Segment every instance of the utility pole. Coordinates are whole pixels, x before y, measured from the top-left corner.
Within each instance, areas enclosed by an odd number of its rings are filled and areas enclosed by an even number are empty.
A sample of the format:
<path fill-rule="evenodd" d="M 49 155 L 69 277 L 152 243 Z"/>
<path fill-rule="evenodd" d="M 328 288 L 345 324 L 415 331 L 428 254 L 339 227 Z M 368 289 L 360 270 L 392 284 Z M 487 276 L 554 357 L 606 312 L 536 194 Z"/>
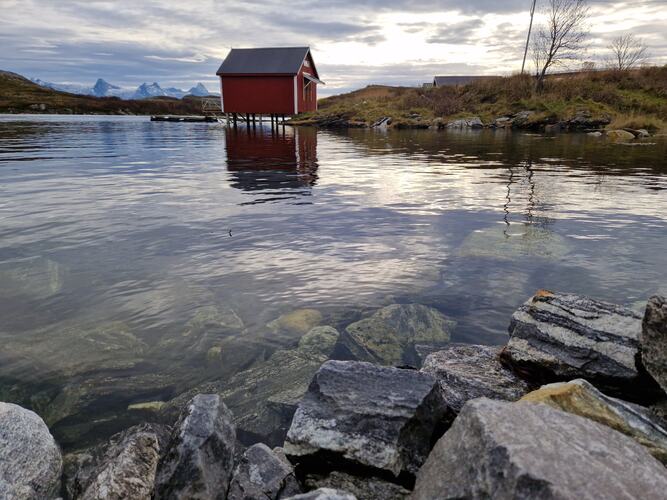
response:
<path fill-rule="evenodd" d="M 521 72 L 522 75 L 524 72 L 525 66 L 530 40 L 532 29 L 534 15 L 536 7 L 536 1 L 538 0 L 533 0 L 530 15 L 530 22 L 527 39 L 524 54 Z"/>

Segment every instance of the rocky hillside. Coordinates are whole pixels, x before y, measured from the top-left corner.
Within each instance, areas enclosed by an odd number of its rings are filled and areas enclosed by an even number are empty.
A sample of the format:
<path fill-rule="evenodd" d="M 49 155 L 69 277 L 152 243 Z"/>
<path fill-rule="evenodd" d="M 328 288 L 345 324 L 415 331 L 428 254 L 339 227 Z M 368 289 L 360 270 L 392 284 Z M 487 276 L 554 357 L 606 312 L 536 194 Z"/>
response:
<path fill-rule="evenodd" d="M 458 127 L 510 127 L 542 131 L 549 126 L 571 130 L 610 128 L 646 129 L 650 132 L 667 129 L 667 66 L 627 71 L 603 71 L 554 76 L 549 79 L 543 92 L 536 92 L 533 77 L 526 75 L 491 78 L 470 83 L 466 85 L 424 89 L 378 86 L 370 86 L 352 93 L 321 99 L 318 112 L 299 116 L 293 123 L 300 124 L 336 127 L 350 127 L 387 126 L 413 128 L 441 128 L 460 119 Z"/>
<path fill-rule="evenodd" d="M 201 114 L 201 98 L 189 96 L 180 100 L 166 97 L 160 97 L 137 100 L 122 100 L 116 97 L 109 97 L 101 98 L 90 96 L 79 95 L 58 91 L 41 86 L 15 73 L 0 71 L 0 113 L 38 113 L 61 114 L 130 114 L 139 115 L 162 114 L 180 114 L 184 115 Z"/>

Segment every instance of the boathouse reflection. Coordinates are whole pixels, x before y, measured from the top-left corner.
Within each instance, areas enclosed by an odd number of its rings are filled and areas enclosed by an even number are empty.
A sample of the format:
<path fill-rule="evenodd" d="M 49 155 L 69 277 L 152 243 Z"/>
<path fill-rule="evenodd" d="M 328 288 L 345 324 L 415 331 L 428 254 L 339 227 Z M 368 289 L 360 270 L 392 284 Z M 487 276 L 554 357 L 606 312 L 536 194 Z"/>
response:
<path fill-rule="evenodd" d="M 300 198 L 311 194 L 311 187 L 317 183 L 317 131 L 313 129 L 296 129 L 289 127 L 269 127 L 261 126 L 256 128 L 250 127 L 229 127 L 225 130 L 227 166 L 230 176 L 231 186 L 246 191 L 262 191 L 262 197 L 255 197 L 250 203 L 261 203 L 279 200 Z"/>

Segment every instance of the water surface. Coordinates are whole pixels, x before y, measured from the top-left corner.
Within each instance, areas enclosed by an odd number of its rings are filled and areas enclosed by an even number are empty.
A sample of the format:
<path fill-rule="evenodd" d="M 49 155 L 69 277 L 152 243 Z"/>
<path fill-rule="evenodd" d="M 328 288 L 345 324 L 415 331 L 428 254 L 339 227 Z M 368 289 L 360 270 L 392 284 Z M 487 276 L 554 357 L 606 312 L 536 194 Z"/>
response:
<path fill-rule="evenodd" d="M 228 129 L 217 123 L 151 123 L 145 118 L 0 116 L 0 341 L 0 399 L 21 402 L 44 414 L 63 443 L 74 446 L 83 435 L 123 427 L 122 413 L 130 403 L 168 399 L 206 378 L 228 377 L 267 358 L 275 349 L 292 346 L 299 338 L 274 335 L 267 324 L 280 315 L 298 308 L 315 308 L 338 328 L 378 307 L 397 302 L 416 302 L 433 306 L 457 321 L 453 341 L 503 344 L 511 312 L 538 288 L 575 292 L 630 305 L 667 286 L 667 140 L 657 137 L 632 145 L 619 145 L 583 135 L 542 136 L 501 131 L 459 132 L 349 130 L 336 132 L 307 129 Z M 220 364 L 207 363 L 207 328 L 226 338 Z M 89 430 L 83 423 L 91 418 L 107 424 Z"/>

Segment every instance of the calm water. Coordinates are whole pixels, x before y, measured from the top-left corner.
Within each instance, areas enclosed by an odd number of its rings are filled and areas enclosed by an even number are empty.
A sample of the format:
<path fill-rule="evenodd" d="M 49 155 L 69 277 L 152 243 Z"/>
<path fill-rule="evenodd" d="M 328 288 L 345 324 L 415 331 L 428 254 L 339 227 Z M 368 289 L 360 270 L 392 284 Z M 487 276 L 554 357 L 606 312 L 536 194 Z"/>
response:
<path fill-rule="evenodd" d="M 123 427 L 123 411 L 130 403 L 168 399 L 205 378 L 227 377 L 268 357 L 277 348 L 293 345 L 296 339 L 272 334 L 266 324 L 281 314 L 303 307 L 319 309 L 331 323 L 341 327 L 373 308 L 396 302 L 418 302 L 436 307 L 457 321 L 454 341 L 502 344 L 511 312 L 538 288 L 576 292 L 630 305 L 667 286 L 667 140 L 656 137 L 636 146 L 616 145 L 582 135 L 544 136 L 491 131 L 463 133 L 287 130 L 232 131 L 218 124 L 151 123 L 144 118 L 17 117 L 0 117 L 0 369 L 0 399 L 28 404 L 45 416 L 65 445 L 77 442 L 81 435 Z M 223 349 L 223 362 L 211 368 L 200 354 L 207 346 L 191 346 L 189 332 L 209 328 L 237 330 Z M 102 423 L 94 432 L 84 423 L 92 418 Z"/>

